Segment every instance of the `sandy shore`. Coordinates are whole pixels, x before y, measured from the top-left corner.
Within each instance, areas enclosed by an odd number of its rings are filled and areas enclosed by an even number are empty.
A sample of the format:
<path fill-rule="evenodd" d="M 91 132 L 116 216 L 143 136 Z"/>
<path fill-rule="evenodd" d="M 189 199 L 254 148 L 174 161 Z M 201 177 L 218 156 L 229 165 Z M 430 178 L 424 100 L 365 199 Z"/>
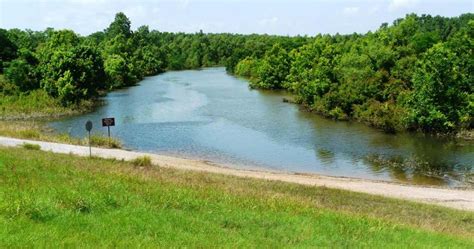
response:
<path fill-rule="evenodd" d="M 248 177 L 260 179 L 281 181 L 314 186 L 321 186 L 383 196 L 439 205 L 457 209 L 474 211 L 474 190 L 465 190 L 434 187 L 427 187 L 408 185 L 379 181 L 339 177 L 334 177 L 311 174 L 295 174 L 283 172 L 253 170 L 241 169 L 216 164 L 198 160 L 186 159 L 147 153 L 137 152 L 115 149 L 92 148 L 92 154 L 98 157 L 131 160 L 137 157 L 144 156 L 149 156 L 155 164 L 165 167 L 230 175 L 241 177 Z M 58 153 L 71 154 L 82 156 L 89 156 L 89 147 L 38 141 L 0 137 L 0 146 L 18 146 L 24 143 L 39 144 L 42 150 Z"/>

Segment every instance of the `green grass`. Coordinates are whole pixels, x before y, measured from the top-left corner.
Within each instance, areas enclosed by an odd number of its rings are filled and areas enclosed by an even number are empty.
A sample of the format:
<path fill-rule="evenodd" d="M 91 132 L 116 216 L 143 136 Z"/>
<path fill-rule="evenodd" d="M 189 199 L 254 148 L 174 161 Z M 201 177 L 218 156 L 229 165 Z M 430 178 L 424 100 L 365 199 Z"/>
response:
<path fill-rule="evenodd" d="M 269 248 L 294 247 L 449 248 L 474 248 L 474 214 L 445 208 L 331 189 L 276 182 L 176 170 L 157 167 L 142 168 L 126 162 L 93 158 L 83 158 L 18 148 L 0 148 L 0 247 L 15 247 L 233 247 L 260 247 Z"/>
<path fill-rule="evenodd" d="M 48 95 L 45 91 L 39 89 L 26 93 L 4 94 L 0 92 L 0 120 L 19 120 L 43 118 L 54 118 L 79 114 L 89 111 L 97 104 L 91 100 L 83 101 L 79 104 L 67 107 L 62 106 L 58 100 Z"/>
<path fill-rule="evenodd" d="M 64 143 L 68 144 L 81 145 L 85 146 L 89 145 L 88 138 L 86 137 L 82 139 L 72 137 L 68 134 L 64 133 L 57 133 L 52 130 L 39 121 L 30 120 L 28 121 L 0 121 L 0 136 L 12 137 L 17 138 L 51 142 Z M 122 148 L 122 143 L 118 138 L 110 137 L 110 142 L 108 137 L 103 135 L 95 134 L 91 136 L 91 145 L 95 147 L 110 148 Z"/>
<path fill-rule="evenodd" d="M 25 143 L 21 145 L 23 146 L 22 147 L 29 150 L 40 150 L 41 148 L 41 146 L 37 144 Z"/>
<path fill-rule="evenodd" d="M 91 135 L 91 145 L 96 147 L 115 148 L 122 148 L 122 144 L 120 140 L 116 138 L 113 137 L 109 138 L 107 136 L 95 134 L 93 135 Z M 84 144 L 88 144 L 88 138 L 84 138 L 83 143 Z"/>
<path fill-rule="evenodd" d="M 132 164 L 136 166 L 143 167 L 150 167 L 152 166 L 152 162 L 150 157 L 148 156 L 141 156 L 143 157 L 138 157 L 131 161 Z"/>

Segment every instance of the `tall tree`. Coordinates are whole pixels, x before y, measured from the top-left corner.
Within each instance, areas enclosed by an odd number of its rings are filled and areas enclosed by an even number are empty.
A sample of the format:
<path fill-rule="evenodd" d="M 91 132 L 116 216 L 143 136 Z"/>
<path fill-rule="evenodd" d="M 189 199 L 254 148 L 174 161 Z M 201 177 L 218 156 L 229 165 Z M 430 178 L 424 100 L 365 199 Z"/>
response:
<path fill-rule="evenodd" d="M 99 52 L 93 47 L 82 44 L 80 39 L 74 32 L 65 30 L 55 32 L 40 51 L 39 56 L 39 69 L 41 73 L 41 85 L 50 95 L 58 97 L 64 105 L 75 103 L 80 100 L 97 96 L 98 90 L 104 87 L 105 76 L 103 66 L 103 62 Z"/>
<path fill-rule="evenodd" d="M 122 35 L 126 38 L 130 38 L 132 34 L 131 29 L 131 23 L 127 16 L 122 12 L 120 12 L 115 15 L 115 19 L 114 20 L 105 31 L 105 32 L 109 38 L 112 38 L 118 35 Z"/>

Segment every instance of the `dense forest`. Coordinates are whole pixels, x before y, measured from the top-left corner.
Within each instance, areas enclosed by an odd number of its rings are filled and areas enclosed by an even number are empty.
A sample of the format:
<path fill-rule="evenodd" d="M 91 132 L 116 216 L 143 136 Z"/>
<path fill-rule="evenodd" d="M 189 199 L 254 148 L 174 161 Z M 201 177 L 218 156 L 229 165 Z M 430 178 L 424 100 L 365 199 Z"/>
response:
<path fill-rule="evenodd" d="M 395 20 L 391 25 L 384 23 L 375 31 L 364 34 L 303 36 L 294 37 L 266 35 L 211 34 L 201 32 L 193 34 L 160 32 L 143 26 L 132 32 L 130 20 L 122 13 L 118 13 L 108 28 L 85 37 L 68 30 L 53 30 L 37 31 L 13 29 L 8 30 L 0 29 L 0 72 L 6 80 L 0 81 L 0 96 L 35 94 L 45 94 L 60 101 L 63 106 L 70 106 L 86 99 L 93 99 L 107 91 L 136 84 L 144 77 L 170 70 L 190 69 L 211 66 L 225 66 L 229 73 L 248 78 L 252 88 L 285 89 L 294 93 L 296 101 L 310 110 L 335 119 L 344 120 L 349 119 L 361 121 L 389 132 L 400 130 L 416 130 L 433 133 L 455 132 L 464 129 L 471 130 L 474 126 L 474 58 L 473 54 L 474 38 L 474 14 L 466 14 L 452 18 L 411 14 L 402 19 Z"/>

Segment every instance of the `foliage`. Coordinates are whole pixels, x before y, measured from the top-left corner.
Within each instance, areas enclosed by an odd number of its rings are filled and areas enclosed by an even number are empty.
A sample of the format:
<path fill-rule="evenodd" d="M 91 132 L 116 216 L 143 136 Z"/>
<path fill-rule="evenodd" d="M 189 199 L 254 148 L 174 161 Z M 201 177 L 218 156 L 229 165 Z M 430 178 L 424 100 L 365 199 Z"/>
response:
<path fill-rule="evenodd" d="M 152 166 L 152 162 L 150 157 L 148 156 L 141 156 L 143 157 L 138 157 L 132 160 L 131 162 L 134 166 L 143 167 L 148 167 Z"/>
<path fill-rule="evenodd" d="M 413 77 L 413 86 L 414 88 L 409 105 L 411 107 L 410 120 L 411 124 L 427 131 L 448 131 L 458 127 L 461 116 L 467 111 L 469 98 L 468 91 L 473 82 L 469 82 L 466 74 L 463 74 L 459 59 L 450 49 L 445 47 L 444 44 L 437 44 L 427 52 L 419 63 Z"/>
<path fill-rule="evenodd" d="M 8 33 L 5 29 L 0 29 L 0 73 L 4 72 L 3 71 L 4 63 L 10 61 L 16 57 L 17 46 L 8 38 Z"/>
<path fill-rule="evenodd" d="M 21 53 L 19 57 L 6 64 L 7 66 L 4 73 L 9 82 L 13 83 L 21 92 L 25 92 L 39 88 L 39 74 L 37 69 L 38 61 L 34 54 L 30 51 L 26 49 L 20 49 L 19 53 Z"/>
<path fill-rule="evenodd" d="M 259 69 L 261 66 L 258 60 L 255 59 L 250 57 L 248 57 L 238 62 L 240 63 L 236 65 L 234 72 L 237 75 L 257 80 L 258 82 L 259 74 Z"/>
<path fill-rule="evenodd" d="M 258 88 L 269 89 L 281 89 L 286 77 L 289 73 L 290 65 L 289 57 L 287 51 L 277 42 L 265 55 L 262 62 L 259 66 L 257 70 L 258 80 L 253 86 Z"/>
<path fill-rule="evenodd" d="M 472 14 L 465 14 L 458 18 L 446 18 L 426 16 L 418 16 L 411 14 L 402 19 L 396 20 L 392 26 L 384 25 L 374 33 L 370 32 L 365 35 L 329 36 L 316 36 L 313 41 L 289 52 L 291 65 L 282 87 L 295 93 L 297 101 L 324 115 L 338 119 L 356 119 L 390 132 L 406 129 L 413 129 L 428 132 L 450 132 L 465 128 L 472 129 L 473 117 L 472 99 L 473 87 L 473 57 L 472 52 L 474 20 Z M 272 74 L 261 74 L 259 82 L 273 82 Z M 269 72 L 271 59 L 266 55 L 261 62 Z M 252 84 L 258 87 L 267 88 L 269 84 Z"/>
<path fill-rule="evenodd" d="M 40 150 L 41 148 L 41 146 L 37 144 L 25 143 L 24 144 L 23 142 L 22 147 L 28 150 Z"/>
<path fill-rule="evenodd" d="M 111 38 L 113 38 L 117 36 L 117 35 L 121 35 L 127 38 L 128 38 L 132 35 L 131 28 L 131 23 L 127 16 L 122 12 L 120 12 L 115 15 L 115 19 L 105 31 L 106 35 Z"/>
<path fill-rule="evenodd" d="M 44 90 L 39 89 L 28 92 L 24 92 L 16 94 L 4 94 L 0 93 L 0 120 L 14 120 L 23 119 L 46 118 L 58 117 L 83 113 L 88 110 L 94 107 L 94 102 L 87 100 L 83 100 L 76 104 L 66 107 L 64 107 L 58 99 L 50 96 Z"/>
<path fill-rule="evenodd" d="M 54 32 L 43 47 L 39 50 L 39 70 L 41 73 L 41 85 L 43 89 L 53 96 L 59 98 L 64 105 L 68 105 L 77 103 L 82 99 L 87 99 L 98 95 L 98 90 L 103 88 L 103 84 L 105 77 L 102 59 L 98 51 L 94 48 L 85 44 L 80 44 L 80 40 L 78 36 L 71 31 L 66 30 Z"/>
<path fill-rule="evenodd" d="M 91 146 L 107 148 L 122 148 L 122 142 L 117 138 L 105 136 L 103 135 L 93 134 L 92 136 L 91 134 L 90 140 Z M 86 138 L 83 140 L 83 144 L 87 144 L 89 143 L 88 138 Z"/>

